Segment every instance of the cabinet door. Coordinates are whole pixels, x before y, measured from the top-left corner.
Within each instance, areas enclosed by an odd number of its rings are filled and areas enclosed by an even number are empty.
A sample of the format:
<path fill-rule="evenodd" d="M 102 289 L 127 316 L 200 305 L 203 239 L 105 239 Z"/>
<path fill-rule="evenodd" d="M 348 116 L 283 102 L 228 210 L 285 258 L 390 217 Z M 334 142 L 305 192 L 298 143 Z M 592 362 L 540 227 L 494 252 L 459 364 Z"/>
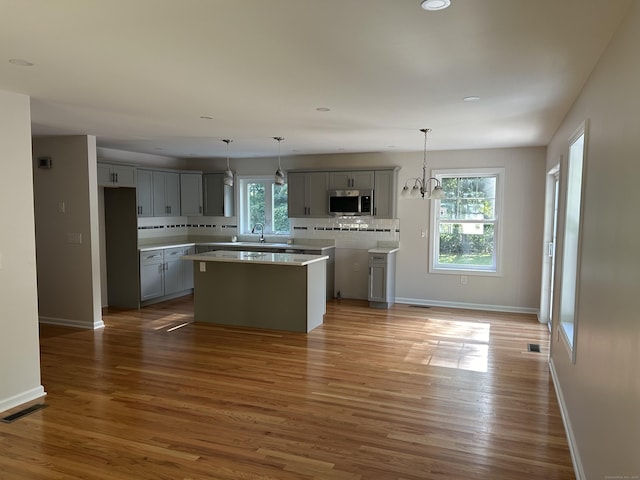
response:
<path fill-rule="evenodd" d="M 164 258 L 162 249 L 143 252 L 140 255 L 140 298 L 142 301 L 161 296 L 164 294 Z"/>
<path fill-rule="evenodd" d="M 168 216 L 168 211 L 165 196 L 165 172 L 153 171 L 152 174 L 152 189 L 153 193 L 152 197 L 153 201 L 153 216 Z"/>
<path fill-rule="evenodd" d="M 97 172 L 98 186 L 112 187 L 112 183 L 111 170 L 110 165 L 98 163 L 97 166 Z"/>
<path fill-rule="evenodd" d="M 153 215 L 153 188 L 152 171 L 148 170 L 138 170 L 137 175 L 136 195 L 137 197 L 137 212 L 139 217 L 148 217 Z"/>
<path fill-rule="evenodd" d="M 136 188 L 136 168 L 128 166 L 120 165 L 111 165 L 111 171 L 113 180 L 115 185 L 119 187 L 127 187 Z"/>
<path fill-rule="evenodd" d="M 288 200 L 288 217 L 295 218 L 305 217 L 307 212 L 306 195 L 306 186 L 307 174 L 299 172 L 291 172 L 287 174 Z"/>
<path fill-rule="evenodd" d="M 223 174 L 210 174 L 208 173 L 203 175 L 204 203 L 204 215 L 211 216 L 224 216 L 224 191 Z"/>
<path fill-rule="evenodd" d="M 330 172 L 329 177 L 329 189 L 333 190 L 336 189 L 372 189 L 374 184 L 374 171 L 352 171 L 350 172 Z"/>
<path fill-rule="evenodd" d="M 359 189 L 372 189 L 374 185 L 374 171 L 357 171 L 351 173 L 352 183 L 352 188 Z"/>
<path fill-rule="evenodd" d="M 202 191 L 202 174 L 198 173 L 180 173 L 180 184 L 181 212 L 182 216 L 199 216 L 203 214 Z"/>
<path fill-rule="evenodd" d="M 306 204 L 307 208 L 307 216 L 316 217 L 324 217 L 328 216 L 328 189 L 329 175 L 325 172 L 307 173 L 307 183 L 306 181 L 307 192 L 306 196 L 307 200 Z"/>
<path fill-rule="evenodd" d="M 373 301 L 386 302 L 386 264 L 370 264 L 369 269 L 369 285 L 368 300 Z"/>
<path fill-rule="evenodd" d="M 397 175 L 395 171 L 391 170 L 387 171 L 375 171 L 374 205 L 374 215 L 378 218 L 396 218 L 397 206 Z"/>
<path fill-rule="evenodd" d="M 173 216 L 180 216 L 181 212 L 180 207 L 180 177 L 179 173 L 166 173 L 164 177 L 165 181 L 165 199 L 167 207 L 168 215 Z"/>
<path fill-rule="evenodd" d="M 173 258 L 165 259 L 164 270 L 164 294 L 169 295 L 183 290 L 183 261 L 179 258 L 183 255 L 180 250 Z"/>

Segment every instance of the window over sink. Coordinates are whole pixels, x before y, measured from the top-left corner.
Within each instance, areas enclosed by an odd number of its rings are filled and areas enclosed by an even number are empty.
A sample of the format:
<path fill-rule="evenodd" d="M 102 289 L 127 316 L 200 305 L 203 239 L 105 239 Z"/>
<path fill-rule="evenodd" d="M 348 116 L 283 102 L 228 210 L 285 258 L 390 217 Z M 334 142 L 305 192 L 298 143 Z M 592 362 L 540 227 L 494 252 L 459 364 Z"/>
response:
<path fill-rule="evenodd" d="M 254 225 L 258 223 L 264 225 L 264 234 L 273 235 L 290 235 L 290 224 L 288 216 L 288 185 L 275 185 L 273 175 L 269 176 L 238 177 L 239 193 L 239 214 L 238 218 L 239 232 L 243 234 L 250 234 Z"/>

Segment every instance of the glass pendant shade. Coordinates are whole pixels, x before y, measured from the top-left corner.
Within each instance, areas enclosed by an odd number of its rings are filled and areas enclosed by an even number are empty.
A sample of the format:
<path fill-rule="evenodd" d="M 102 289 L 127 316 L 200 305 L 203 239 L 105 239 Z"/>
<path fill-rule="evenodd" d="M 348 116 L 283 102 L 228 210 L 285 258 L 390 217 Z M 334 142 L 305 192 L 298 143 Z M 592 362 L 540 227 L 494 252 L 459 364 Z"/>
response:
<path fill-rule="evenodd" d="M 227 145 L 227 168 L 224 173 L 223 181 L 223 185 L 232 187 L 234 184 L 234 175 L 230 168 L 229 161 L 229 144 L 233 141 L 229 139 L 223 139 L 222 141 L 226 143 Z"/>
<path fill-rule="evenodd" d="M 440 200 L 445 198 L 445 193 L 441 186 L 437 185 L 432 191 L 430 195 L 430 198 Z"/>
<path fill-rule="evenodd" d="M 284 185 L 286 181 L 285 174 L 281 167 L 280 143 L 285 137 L 273 137 L 274 140 L 278 141 L 278 167 L 275 173 L 274 182 L 277 185 Z"/>

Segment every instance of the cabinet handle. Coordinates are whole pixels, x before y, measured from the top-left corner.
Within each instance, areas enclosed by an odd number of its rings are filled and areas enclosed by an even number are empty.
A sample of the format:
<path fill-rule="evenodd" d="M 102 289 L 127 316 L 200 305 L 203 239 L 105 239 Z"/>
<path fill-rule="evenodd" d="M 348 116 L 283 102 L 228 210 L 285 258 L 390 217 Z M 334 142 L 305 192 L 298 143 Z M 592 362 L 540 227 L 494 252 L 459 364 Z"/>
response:
<path fill-rule="evenodd" d="M 115 175 L 115 183 L 118 183 L 118 174 L 117 172 L 113 175 Z"/>
<path fill-rule="evenodd" d="M 202 213 L 202 209 L 203 210 L 201 205 L 200 207 L 199 205 L 199 213 Z"/>

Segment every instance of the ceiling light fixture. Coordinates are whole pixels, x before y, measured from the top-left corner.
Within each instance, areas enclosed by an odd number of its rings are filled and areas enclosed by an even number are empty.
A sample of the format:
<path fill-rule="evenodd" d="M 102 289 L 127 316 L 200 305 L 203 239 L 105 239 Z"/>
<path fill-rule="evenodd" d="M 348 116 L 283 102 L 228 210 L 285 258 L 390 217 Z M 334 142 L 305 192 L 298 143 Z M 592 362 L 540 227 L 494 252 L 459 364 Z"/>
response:
<path fill-rule="evenodd" d="M 441 186 L 440 181 L 434 177 L 426 178 L 427 164 L 426 160 L 427 134 L 432 130 L 428 128 L 420 129 L 424 134 L 423 166 L 422 167 L 422 178 L 416 177 L 407 179 L 401 192 L 401 195 L 405 197 L 410 195 L 413 196 L 421 195 L 422 198 L 435 199 L 445 199 L 445 193 Z M 428 190 L 428 186 L 430 182 L 436 183 L 431 191 Z M 409 181 L 414 181 L 414 186 L 410 189 L 408 185 Z"/>
<path fill-rule="evenodd" d="M 224 174 L 223 182 L 225 186 L 229 186 L 232 187 L 234 183 L 234 177 L 233 173 L 230 168 L 229 163 L 229 144 L 233 141 L 229 139 L 223 139 L 222 141 L 226 143 L 227 145 L 227 168 Z"/>
<path fill-rule="evenodd" d="M 278 185 L 284 185 L 285 183 L 285 174 L 281 168 L 281 165 L 280 160 L 281 162 L 280 143 L 283 139 L 284 141 L 284 137 L 273 137 L 274 140 L 278 141 L 278 168 L 275 174 L 275 184 Z"/>
<path fill-rule="evenodd" d="M 449 7 L 451 3 L 450 0 L 423 0 L 421 3 L 421 7 L 425 10 L 430 11 L 434 11 L 443 10 Z"/>

